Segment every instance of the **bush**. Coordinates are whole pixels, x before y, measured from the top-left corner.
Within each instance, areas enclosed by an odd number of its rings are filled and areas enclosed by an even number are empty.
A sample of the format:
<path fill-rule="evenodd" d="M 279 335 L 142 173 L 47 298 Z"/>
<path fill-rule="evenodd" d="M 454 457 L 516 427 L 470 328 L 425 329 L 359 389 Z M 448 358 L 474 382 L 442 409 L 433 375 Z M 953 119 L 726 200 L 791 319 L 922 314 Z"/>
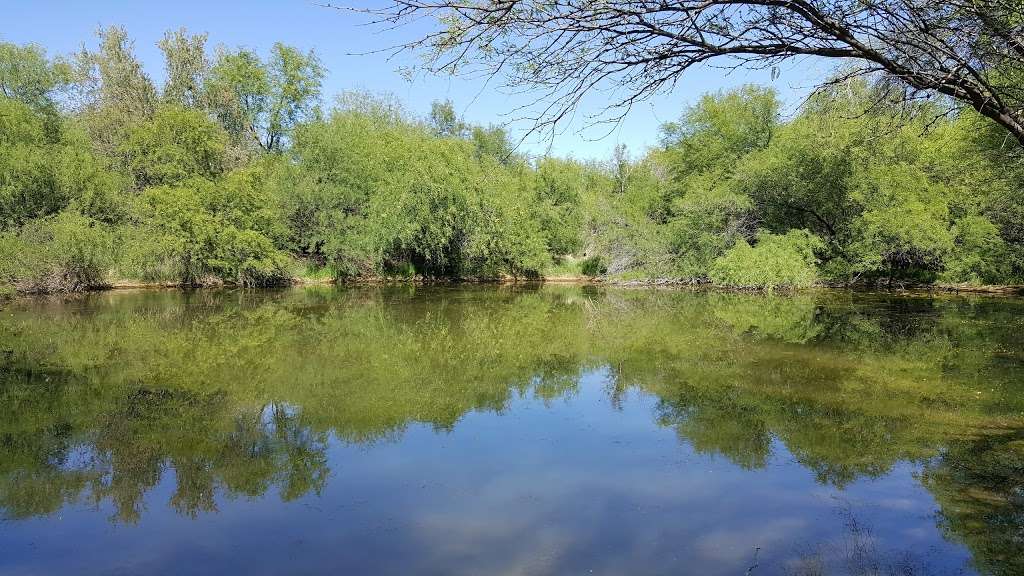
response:
<path fill-rule="evenodd" d="M 629 194 L 610 194 L 600 192 L 590 195 L 583 209 L 586 216 L 587 239 L 584 244 L 586 253 L 602 256 L 603 272 L 616 277 L 639 272 L 643 277 L 655 277 L 671 275 L 673 255 L 665 234 L 665 227 L 657 224 L 649 219 L 642 206 L 630 202 Z M 610 185 L 607 181 L 599 179 L 594 183 L 595 188 Z"/>
<path fill-rule="evenodd" d="M 289 257 L 283 252 L 276 249 L 271 240 L 259 232 L 252 230 L 242 230 L 232 227 L 227 227 L 217 235 L 212 255 L 207 264 L 219 277 L 242 286 L 267 286 L 283 284 L 288 281 Z"/>
<path fill-rule="evenodd" d="M 270 201 L 260 193 L 252 175 L 242 171 L 212 182 L 201 179 L 192 179 L 179 185 L 150 188 L 143 195 L 152 240 L 136 256 L 135 269 L 141 271 L 143 276 L 165 276 L 171 271 L 182 284 L 199 285 L 208 283 L 213 279 L 249 286 L 281 284 L 289 280 L 289 256 L 277 247 L 274 241 L 279 234 L 276 215 L 269 207 Z"/>
<path fill-rule="evenodd" d="M 590 276 L 600 276 L 607 273 L 607 267 L 600 255 L 593 255 L 583 260 L 581 263 L 580 269 L 583 275 Z"/>
<path fill-rule="evenodd" d="M 563 222 L 577 192 L 559 179 L 548 186 L 536 185 L 522 166 L 510 165 L 506 154 L 494 158 L 492 143 L 473 142 L 459 138 L 441 138 L 413 120 L 385 112 L 371 100 L 335 111 L 326 121 L 310 123 L 297 132 L 293 152 L 294 166 L 280 166 L 271 182 L 289 229 L 284 235 L 285 243 L 304 256 L 326 264 L 340 277 L 385 275 L 463 278 L 534 277 L 551 263 L 550 249 L 569 250 L 579 238 L 572 224 Z"/>
<path fill-rule="evenodd" d="M 99 288 L 108 285 L 107 277 L 113 264 L 114 245 L 112 235 L 106 226 L 78 213 L 66 211 L 50 217 L 33 220 L 17 230 L 0 235 L 0 284 L 7 284 L 22 292 L 67 292 Z"/>
<path fill-rule="evenodd" d="M 672 207 L 673 218 L 668 227 L 671 248 L 675 255 L 674 262 L 675 275 L 686 279 L 698 279 L 707 277 L 713 262 L 724 254 L 728 248 L 736 242 L 745 227 L 751 207 L 750 199 L 715 183 L 717 176 L 710 174 L 700 178 L 690 177 L 687 185 L 693 188 L 674 201 Z"/>
<path fill-rule="evenodd" d="M 109 168 L 108 162 L 95 154 L 81 132 L 25 105 L 0 96 L 0 228 L 21 226 L 31 219 L 53 215 L 70 207 L 83 214 L 109 223 L 123 218 L 129 199 L 121 195 L 123 180 Z"/>
<path fill-rule="evenodd" d="M 981 216 L 967 216 L 957 221 L 953 229 L 954 247 L 945 263 L 945 271 L 941 278 L 948 282 L 978 284 L 993 282 L 997 283 L 1004 280 L 1012 275 L 1009 264 L 1010 260 L 1006 244 L 1000 236 L 998 227 L 986 218 Z"/>
<path fill-rule="evenodd" d="M 176 283 L 182 278 L 179 263 L 172 249 L 172 244 L 162 230 L 153 225 L 142 225 L 140 226 L 125 226 L 115 229 L 114 234 L 118 252 L 116 271 L 117 279 L 123 279 L 147 282 Z"/>
<path fill-rule="evenodd" d="M 805 230 L 793 230 L 784 235 L 776 235 L 768 233 L 759 233 L 757 245 L 752 247 L 741 238 L 727 253 L 713 262 L 710 279 L 717 284 L 731 287 L 764 289 L 809 287 L 817 281 L 817 272 L 815 251 L 824 247 L 820 239 Z"/>

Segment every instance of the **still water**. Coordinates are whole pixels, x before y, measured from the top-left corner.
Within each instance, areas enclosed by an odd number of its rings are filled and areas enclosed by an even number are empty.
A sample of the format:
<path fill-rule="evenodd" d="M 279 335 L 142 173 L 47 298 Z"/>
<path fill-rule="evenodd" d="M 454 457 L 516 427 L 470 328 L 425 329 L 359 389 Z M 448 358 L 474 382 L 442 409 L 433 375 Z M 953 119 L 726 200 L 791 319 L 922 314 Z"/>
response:
<path fill-rule="evenodd" d="M 913 297 L 828 292 L 776 296 L 566 287 L 300 288 L 281 291 L 145 291 L 17 300 L 0 309 L 0 575 L 31 574 L 741 575 L 1024 574 L 1024 300 L 1007 298 Z"/>

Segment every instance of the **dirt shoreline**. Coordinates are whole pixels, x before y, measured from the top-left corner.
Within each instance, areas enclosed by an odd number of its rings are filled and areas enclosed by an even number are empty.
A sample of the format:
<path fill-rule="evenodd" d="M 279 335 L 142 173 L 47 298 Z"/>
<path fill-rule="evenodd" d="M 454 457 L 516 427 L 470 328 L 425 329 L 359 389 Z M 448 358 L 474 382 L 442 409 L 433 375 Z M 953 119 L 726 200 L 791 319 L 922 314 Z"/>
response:
<path fill-rule="evenodd" d="M 364 278 L 339 281 L 331 278 L 295 278 L 281 287 L 294 286 L 323 286 L 340 285 L 363 286 L 386 285 L 454 285 L 466 284 L 521 285 L 535 285 L 544 284 L 602 286 L 629 288 L 668 288 L 736 292 L 761 292 L 762 290 L 717 285 L 705 282 L 665 278 L 622 280 L 582 276 L 556 276 L 536 279 L 512 278 L 478 279 Z M 994 295 L 999 296 L 1024 296 L 1024 285 L 962 285 L 952 284 L 881 286 L 856 286 L 833 284 L 821 284 L 811 288 L 799 289 L 777 289 L 776 292 L 790 293 L 824 289 L 887 293 L 924 294 L 929 293 Z M 187 287 L 177 282 L 151 282 L 122 280 L 86 291 L 91 292 L 130 290 L 234 288 L 239 286 L 229 282 Z M 35 295 L 31 293 L 17 293 L 19 297 Z"/>

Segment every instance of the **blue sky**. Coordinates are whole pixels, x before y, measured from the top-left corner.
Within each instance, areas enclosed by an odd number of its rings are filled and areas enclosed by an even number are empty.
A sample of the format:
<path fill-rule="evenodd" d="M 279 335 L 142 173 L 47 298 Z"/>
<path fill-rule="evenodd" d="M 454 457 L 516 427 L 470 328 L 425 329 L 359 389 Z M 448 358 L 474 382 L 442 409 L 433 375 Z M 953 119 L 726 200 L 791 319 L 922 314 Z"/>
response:
<path fill-rule="evenodd" d="M 210 45 L 245 46 L 264 54 L 276 41 L 316 51 L 329 71 L 324 84 L 325 100 L 329 102 L 335 94 L 352 89 L 395 94 L 412 113 L 425 115 L 433 100 L 450 99 L 468 121 L 484 124 L 505 124 L 515 106 L 530 102 L 530 94 L 512 96 L 500 93 L 492 83 L 445 77 L 418 77 L 409 82 L 398 69 L 416 64 L 412 55 L 389 60 L 383 55 L 359 55 L 371 50 L 386 48 L 416 33 L 411 29 L 389 32 L 364 26 L 365 19 L 357 15 L 322 7 L 304 0 L 223 0 L 155 2 L 116 0 L 66 1 L 0 1 L 7 19 L 0 27 L 0 40 L 18 43 L 36 42 L 44 46 L 51 55 L 66 54 L 96 43 L 95 31 L 101 26 L 122 25 L 128 30 L 148 74 L 159 83 L 162 78 L 162 56 L 156 44 L 166 30 L 184 27 L 193 32 L 208 32 Z M 716 69 L 692 70 L 672 92 L 637 106 L 610 134 L 608 125 L 589 127 L 585 118 L 602 110 L 608 97 L 597 92 L 586 100 L 574 119 L 550 144 L 553 153 L 581 158 L 607 158 L 616 144 L 625 143 L 635 155 L 657 142 L 659 124 L 677 118 L 682 110 L 704 93 L 751 82 L 775 86 L 790 107 L 797 105 L 822 70 L 821 62 L 805 61 L 786 65 L 773 83 L 766 72 L 737 72 L 727 75 Z M 542 153 L 548 148 L 548 138 L 532 137 L 524 143 L 525 152 Z M 527 125 L 514 123 L 508 127 L 514 135 L 522 134 Z"/>

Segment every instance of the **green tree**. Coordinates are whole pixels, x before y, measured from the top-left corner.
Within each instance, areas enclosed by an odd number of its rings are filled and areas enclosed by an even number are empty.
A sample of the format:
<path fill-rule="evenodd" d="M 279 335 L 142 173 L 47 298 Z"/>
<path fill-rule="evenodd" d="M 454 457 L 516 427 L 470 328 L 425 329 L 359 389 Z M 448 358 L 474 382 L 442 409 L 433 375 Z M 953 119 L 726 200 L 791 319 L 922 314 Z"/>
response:
<path fill-rule="evenodd" d="M 933 280 L 953 246 L 949 209 L 945 200 L 921 171 L 910 165 L 903 164 L 892 166 L 876 166 L 862 173 L 853 197 L 864 209 L 854 224 L 855 237 L 850 246 L 852 272 L 886 276 L 890 284 L 895 278 L 922 276 L 916 279 Z"/>
<path fill-rule="evenodd" d="M 161 105 L 151 118 L 134 125 L 119 150 L 139 189 L 149 186 L 173 184 L 195 176 L 213 180 L 224 171 L 226 160 L 225 156 L 228 137 L 221 127 L 202 111 L 186 108 L 176 104 Z"/>
<path fill-rule="evenodd" d="M 19 229 L 0 233 L 0 284 L 12 285 L 22 292 L 71 292 L 104 287 L 108 284 L 115 257 L 114 237 L 107 226 L 73 211 L 65 211 L 57 214 L 31 220 Z"/>
<path fill-rule="evenodd" d="M 752 206 L 749 198 L 730 189 L 716 180 L 713 175 L 706 175 L 703 179 L 693 178 L 689 184 L 695 188 L 671 203 L 671 218 L 666 227 L 667 236 L 674 259 L 674 272 L 683 278 L 700 280 L 707 278 L 713 262 L 737 242 L 743 242 L 754 233 L 752 221 Z M 703 181 L 704 187 L 698 184 Z"/>
<path fill-rule="evenodd" d="M 134 53 L 134 45 L 123 28 L 115 26 L 98 31 L 100 42 L 97 52 L 83 50 L 78 56 L 79 81 L 85 100 L 83 104 L 83 119 L 93 143 L 102 153 L 113 156 L 134 124 L 150 117 L 155 109 L 157 102 L 156 89 Z"/>
<path fill-rule="evenodd" d="M 295 167 L 282 169 L 292 183 L 279 185 L 281 200 L 291 225 L 292 245 L 329 264 L 338 275 L 385 274 L 439 276 L 492 276 L 504 274 L 536 274 L 549 260 L 542 216 L 555 202 L 540 203 L 524 166 L 506 167 L 497 156 L 479 153 L 473 140 L 441 137 L 429 126 L 401 116 L 385 102 L 349 100 L 323 123 L 312 123 L 297 132 L 294 149 Z"/>
<path fill-rule="evenodd" d="M 445 100 L 444 102 L 438 101 L 432 102 L 429 118 L 429 122 L 434 131 L 438 136 L 445 137 L 462 137 L 466 129 L 465 124 L 460 120 L 451 100 Z"/>
<path fill-rule="evenodd" d="M 666 166 L 670 184 L 663 208 L 672 250 L 675 255 L 675 273 L 686 278 L 701 279 L 707 277 L 712 263 L 738 240 L 753 239 L 755 228 L 751 201 L 746 192 L 733 185 L 733 175 L 739 162 L 744 158 L 770 145 L 774 134 L 778 129 L 779 103 L 773 90 L 747 85 L 734 90 L 705 96 L 696 104 L 685 111 L 680 121 L 662 125 L 662 149 L 656 159 Z"/>
<path fill-rule="evenodd" d="M 712 171 L 728 173 L 739 158 L 754 151 L 765 147 L 770 143 L 779 119 L 779 101 L 774 90 L 751 85 L 745 85 L 735 90 L 703 96 L 698 103 L 685 111 L 680 121 L 667 123 L 662 126 L 662 145 L 666 148 L 668 159 L 672 166 L 672 177 L 685 189 L 687 177 L 693 174 Z"/>
<path fill-rule="evenodd" d="M 0 42 L 0 96 L 21 102 L 38 110 L 51 110 L 55 105 L 53 97 L 56 92 L 71 81 L 71 70 L 69 65 L 62 61 L 52 61 L 47 58 L 45 50 L 41 46 L 30 44 L 21 46 L 6 42 Z"/>
<path fill-rule="evenodd" d="M 266 63 L 255 54 L 246 50 L 221 53 L 211 70 L 207 86 L 211 105 L 227 131 L 238 141 L 247 140 L 270 152 L 279 152 L 284 148 L 297 125 L 315 116 L 323 78 L 325 71 L 318 58 L 312 51 L 305 54 L 294 48 L 276 42 Z"/>
<path fill-rule="evenodd" d="M 496 159 L 504 165 L 510 165 L 521 160 L 515 153 L 515 147 L 504 128 L 492 125 L 487 127 L 481 126 L 472 126 L 469 131 L 469 137 L 474 146 L 476 155 L 480 157 L 490 157 Z"/>
<path fill-rule="evenodd" d="M 537 163 L 535 180 L 536 194 L 540 202 L 535 208 L 538 212 L 548 251 L 554 255 L 565 255 L 574 253 L 582 248 L 583 234 L 583 225 L 582 198 L 586 184 L 586 168 L 577 162 L 545 157 Z"/>
<path fill-rule="evenodd" d="M 210 66 L 206 53 L 207 34 L 191 35 L 183 28 L 176 31 L 167 31 L 158 44 L 164 55 L 166 77 L 161 96 L 164 102 L 176 104 L 192 108 L 205 108 L 203 85 Z"/>

